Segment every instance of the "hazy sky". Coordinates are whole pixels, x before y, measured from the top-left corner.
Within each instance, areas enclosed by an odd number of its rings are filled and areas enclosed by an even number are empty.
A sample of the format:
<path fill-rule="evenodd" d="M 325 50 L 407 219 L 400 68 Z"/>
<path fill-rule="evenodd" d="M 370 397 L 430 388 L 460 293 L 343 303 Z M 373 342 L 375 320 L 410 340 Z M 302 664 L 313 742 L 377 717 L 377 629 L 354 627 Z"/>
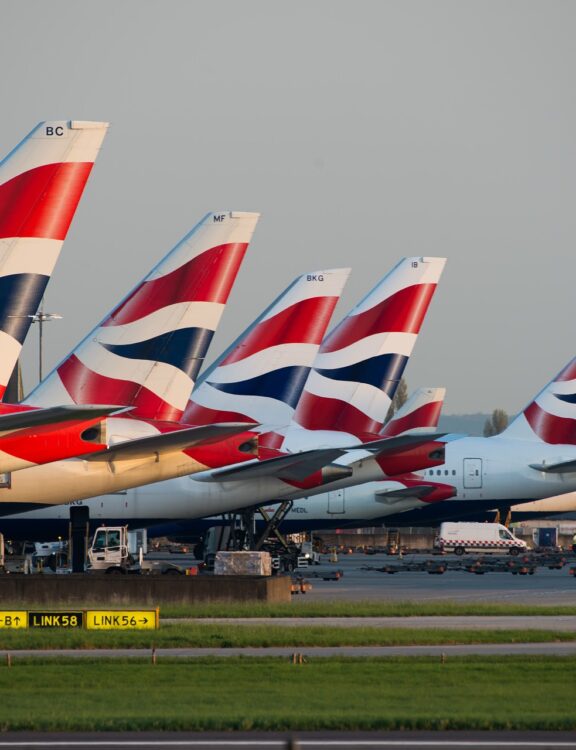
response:
<path fill-rule="evenodd" d="M 263 215 L 212 349 L 215 356 L 295 276 L 308 270 L 351 265 L 354 272 L 334 318 L 340 318 L 402 255 L 446 255 L 448 265 L 406 373 L 409 386 L 446 385 L 448 413 L 490 410 L 498 406 L 514 413 L 574 355 L 576 196 L 576 3 L 567 1 L 317 0 L 278 2 L 271 0 L 1 0 L 0 154 L 12 148 L 40 119 L 108 119 L 112 124 L 47 293 L 46 310 L 65 316 L 47 327 L 45 369 L 52 366 L 210 209 L 258 210 Z M 30 388 L 36 373 L 36 331 L 26 344 L 25 383 Z"/>

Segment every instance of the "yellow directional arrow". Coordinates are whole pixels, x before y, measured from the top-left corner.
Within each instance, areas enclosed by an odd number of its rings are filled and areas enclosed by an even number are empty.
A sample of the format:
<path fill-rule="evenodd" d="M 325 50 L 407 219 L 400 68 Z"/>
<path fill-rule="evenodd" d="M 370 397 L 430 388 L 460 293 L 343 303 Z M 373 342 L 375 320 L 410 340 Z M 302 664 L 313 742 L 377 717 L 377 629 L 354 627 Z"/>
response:
<path fill-rule="evenodd" d="M 85 627 L 88 629 L 119 629 L 126 630 L 149 629 L 157 629 L 159 622 L 159 615 L 158 610 L 125 610 L 127 611 L 113 610 L 109 611 L 103 610 L 86 610 Z"/>
<path fill-rule="evenodd" d="M 9 628 L 14 629 L 23 628 L 27 628 L 27 611 L 0 611 L 0 628 Z"/>

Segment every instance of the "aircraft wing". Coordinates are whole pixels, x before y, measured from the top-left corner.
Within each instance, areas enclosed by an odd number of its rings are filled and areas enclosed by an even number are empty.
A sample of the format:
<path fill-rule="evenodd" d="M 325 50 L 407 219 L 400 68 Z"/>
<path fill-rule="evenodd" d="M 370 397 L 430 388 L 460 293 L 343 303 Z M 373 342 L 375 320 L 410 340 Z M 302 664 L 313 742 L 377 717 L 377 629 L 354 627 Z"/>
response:
<path fill-rule="evenodd" d="M 230 467 L 219 468 L 194 476 L 197 480 L 206 482 L 237 481 L 268 477 L 274 477 L 285 480 L 301 481 L 330 464 L 336 459 L 345 454 L 346 451 L 339 449 L 316 449 L 271 458 L 260 461 L 252 461 Z"/>
<path fill-rule="evenodd" d="M 572 459 L 554 464 L 529 464 L 530 468 L 546 473 L 567 473 L 576 472 L 576 459 Z"/>
<path fill-rule="evenodd" d="M 104 418 L 114 413 L 125 411 L 127 407 L 115 406 L 91 406 L 65 405 L 52 407 L 33 409 L 0 415 L 0 441 L 4 432 L 11 432 L 21 429 L 32 428 L 71 421 Z"/>
<path fill-rule="evenodd" d="M 408 497 L 423 498 L 435 491 L 435 487 L 432 485 L 414 485 L 416 486 L 394 489 L 387 491 L 385 490 L 374 492 L 377 502 L 385 502 L 389 499 L 399 500 Z"/>
<path fill-rule="evenodd" d="M 216 423 L 211 425 L 188 428 L 118 443 L 102 451 L 101 451 L 82 458 L 87 461 L 107 461 L 126 460 L 144 458 L 158 454 L 188 449 L 197 446 L 211 444 L 255 428 L 254 423 Z"/>
<path fill-rule="evenodd" d="M 380 455 L 399 452 L 413 448 L 431 442 L 438 440 L 448 433 L 425 433 L 423 434 L 410 434 L 376 440 L 356 446 L 350 446 L 348 450 L 365 450 Z"/>
<path fill-rule="evenodd" d="M 406 498 L 415 498 L 422 499 L 434 492 L 435 488 L 431 485 L 416 485 L 412 487 L 400 488 L 388 491 L 379 491 L 374 493 L 375 499 L 377 502 L 391 505 L 400 501 Z"/>

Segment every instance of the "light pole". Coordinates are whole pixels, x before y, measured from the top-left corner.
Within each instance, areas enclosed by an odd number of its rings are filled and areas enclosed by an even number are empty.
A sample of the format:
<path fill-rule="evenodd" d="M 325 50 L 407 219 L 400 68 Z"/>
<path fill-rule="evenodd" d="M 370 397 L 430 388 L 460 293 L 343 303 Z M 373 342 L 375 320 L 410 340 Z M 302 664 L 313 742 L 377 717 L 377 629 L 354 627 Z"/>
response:
<path fill-rule="evenodd" d="M 41 383 L 43 378 L 43 327 L 44 323 L 63 318 L 60 314 L 50 313 L 46 313 L 43 311 L 42 306 L 37 313 L 31 317 L 32 319 L 32 323 L 38 323 L 38 327 L 39 335 L 38 339 L 39 345 L 39 383 Z"/>
<path fill-rule="evenodd" d="M 8 316 L 11 318 L 27 318 L 31 319 L 31 323 L 39 323 L 39 336 L 38 340 L 39 348 L 39 384 L 43 378 L 43 327 L 44 323 L 54 320 L 62 319 L 62 315 L 55 313 L 45 313 L 43 310 L 43 301 L 42 299 L 38 312 L 32 315 L 16 316 Z"/>

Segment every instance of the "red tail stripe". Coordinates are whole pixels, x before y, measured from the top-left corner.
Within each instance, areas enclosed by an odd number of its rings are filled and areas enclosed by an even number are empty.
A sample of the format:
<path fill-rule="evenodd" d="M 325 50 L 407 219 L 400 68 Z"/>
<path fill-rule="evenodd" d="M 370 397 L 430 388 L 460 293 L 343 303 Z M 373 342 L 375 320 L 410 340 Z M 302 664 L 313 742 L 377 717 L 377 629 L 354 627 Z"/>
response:
<path fill-rule="evenodd" d="M 321 347 L 320 352 L 332 352 L 346 347 L 358 340 L 377 333 L 390 332 L 418 333 L 436 288 L 436 284 L 423 284 L 408 287 L 399 291 L 368 310 L 362 313 L 348 317 L 330 334 Z"/>
<path fill-rule="evenodd" d="M 229 411 L 211 409 L 194 403 L 195 402 L 189 401 L 181 421 L 187 425 L 202 426 L 219 422 L 252 422 L 253 420 L 243 414 Z"/>
<path fill-rule="evenodd" d="M 144 282 L 119 305 L 103 325 L 123 325 L 139 319 L 166 306 L 182 302 L 205 301 L 225 304 L 248 246 L 248 243 L 230 243 L 208 249 L 173 271 L 157 279 Z"/>
<path fill-rule="evenodd" d="M 382 426 L 382 422 L 373 420 L 361 411 L 350 404 L 336 399 L 320 397 L 305 391 L 302 395 L 298 405 L 296 417 L 303 428 L 311 430 L 337 430 L 357 435 L 365 432 L 372 433 L 378 433 Z"/>
<path fill-rule="evenodd" d="M 273 455 L 277 455 L 277 452 L 281 447 L 284 441 L 285 436 L 279 433 L 273 432 L 268 432 L 260 435 L 259 444 L 259 456 L 261 459 L 268 456 L 272 457 Z"/>
<path fill-rule="evenodd" d="M 32 169 L 13 178 L 0 186 L 0 238 L 15 237 L 28 237 L 64 240 L 86 183 L 93 166 L 93 162 L 71 162 L 45 165 Z"/>
<path fill-rule="evenodd" d="M 434 430 L 438 424 L 443 402 L 437 401 L 431 403 L 425 404 L 404 417 L 390 422 L 386 425 L 381 432 L 381 436 L 388 437 L 393 437 L 411 429 L 423 427 L 429 427 Z"/>
<path fill-rule="evenodd" d="M 118 379 L 114 379 L 95 373 L 85 366 L 76 356 L 72 354 L 58 369 L 58 373 L 66 389 L 75 403 L 80 404 L 117 404 L 121 406 L 135 406 L 129 416 L 170 421 L 179 421 L 182 415 L 182 410 L 173 407 L 148 389 L 137 383 Z"/>
<path fill-rule="evenodd" d="M 524 410 L 524 415 L 533 431 L 545 442 L 549 444 L 576 444 L 576 420 L 557 416 L 544 411 L 535 401 Z"/>
<path fill-rule="evenodd" d="M 271 347 L 289 343 L 320 344 L 328 322 L 338 301 L 338 297 L 318 297 L 300 301 L 257 325 L 235 350 L 234 349 L 220 365 L 228 365 L 246 358 L 255 353 Z"/>

